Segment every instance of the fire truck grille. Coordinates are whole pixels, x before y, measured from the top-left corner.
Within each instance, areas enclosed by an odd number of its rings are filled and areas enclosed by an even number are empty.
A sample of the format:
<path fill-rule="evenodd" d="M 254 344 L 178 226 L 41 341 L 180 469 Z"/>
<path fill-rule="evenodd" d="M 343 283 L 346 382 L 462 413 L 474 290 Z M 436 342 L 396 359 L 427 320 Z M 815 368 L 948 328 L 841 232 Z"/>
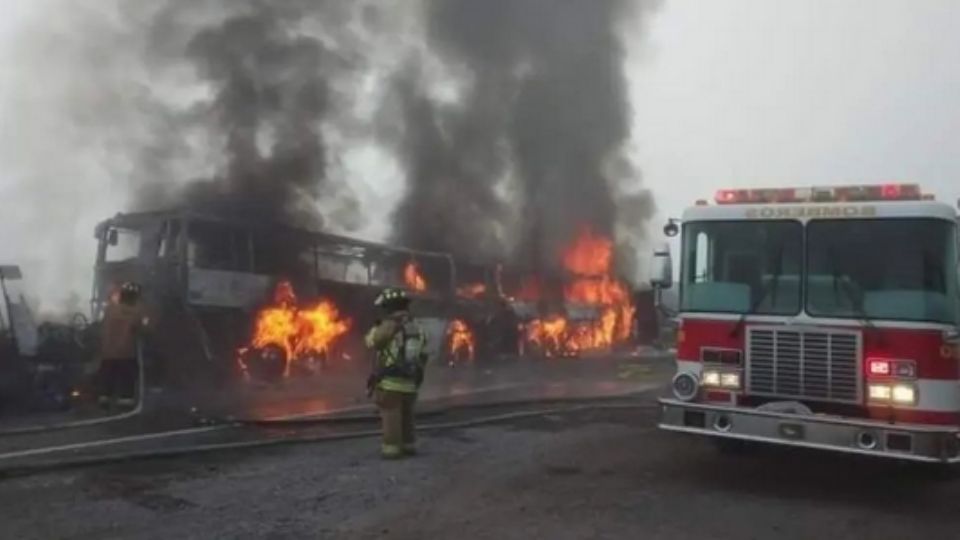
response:
<path fill-rule="evenodd" d="M 855 332 L 833 331 L 811 331 L 790 329 L 757 327 L 748 329 L 747 366 L 747 392 L 752 395 L 788 398 L 799 398 L 848 403 L 859 403 L 861 399 L 860 365 L 861 349 L 860 334 Z"/>

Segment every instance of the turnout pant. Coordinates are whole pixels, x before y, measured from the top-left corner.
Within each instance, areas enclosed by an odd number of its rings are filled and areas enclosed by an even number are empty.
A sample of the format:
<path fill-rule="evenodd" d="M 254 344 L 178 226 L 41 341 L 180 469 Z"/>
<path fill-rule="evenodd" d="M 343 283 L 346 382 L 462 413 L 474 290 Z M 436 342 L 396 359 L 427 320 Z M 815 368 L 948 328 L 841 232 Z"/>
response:
<path fill-rule="evenodd" d="M 100 368 L 98 390 L 100 398 L 109 398 L 132 402 L 134 401 L 137 391 L 139 368 L 136 358 L 109 358 L 103 360 Z"/>
<path fill-rule="evenodd" d="M 398 457 L 404 454 L 409 454 L 415 452 L 415 437 L 414 408 L 417 397 L 415 393 L 400 392 L 378 389 L 376 393 L 376 403 L 380 414 L 382 425 L 382 442 L 381 451 L 384 457 Z"/>

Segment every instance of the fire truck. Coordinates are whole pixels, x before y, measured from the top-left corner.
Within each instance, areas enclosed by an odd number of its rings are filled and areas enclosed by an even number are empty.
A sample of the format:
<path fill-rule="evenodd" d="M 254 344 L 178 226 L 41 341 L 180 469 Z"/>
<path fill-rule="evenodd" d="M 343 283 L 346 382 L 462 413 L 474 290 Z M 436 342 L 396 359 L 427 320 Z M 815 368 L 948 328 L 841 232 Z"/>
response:
<path fill-rule="evenodd" d="M 767 443 L 926 462 L 949 463 L 960 461 L 960 309 L 957 211 L 910 184 L 790 189 L 720 190 L 713 205 L 701 200 L 665 226 L 665 235 L 680 237 L 680 270 L 676 373 L 671 383 L 672 397 L 660 400 L 660 429 L 712 437 L 724 448 Z M 655 254 L 654 284 L 662 289 L 673 286 L 669 249 Z"/>

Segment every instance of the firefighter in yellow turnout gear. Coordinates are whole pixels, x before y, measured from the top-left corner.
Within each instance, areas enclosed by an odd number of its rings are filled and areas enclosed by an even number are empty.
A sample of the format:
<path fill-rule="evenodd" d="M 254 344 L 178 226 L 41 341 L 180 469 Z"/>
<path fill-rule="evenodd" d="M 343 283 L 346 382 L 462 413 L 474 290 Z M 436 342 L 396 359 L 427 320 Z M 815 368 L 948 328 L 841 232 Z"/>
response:
<path fill-rule="evenodd" d="M 365 342 L 375 353 L 374 366 L 367 384 L 369 392 L 373 394 L 381 417 L 383 435 L 381 453 L 384 458 L 392 459 L 414 454 L 416 450 L 415 441 L 414 409 L 418 390 L 422 382 L 427 361 L 426 346 L 426 336 L 422 328 L 414 321 L 409 312 L 410 300 L 404 291 L 399 289 L 386 289 L 377 297 L 375 304 L 386 312 L 386 317 L 375 325 L 366 335 Z"/>

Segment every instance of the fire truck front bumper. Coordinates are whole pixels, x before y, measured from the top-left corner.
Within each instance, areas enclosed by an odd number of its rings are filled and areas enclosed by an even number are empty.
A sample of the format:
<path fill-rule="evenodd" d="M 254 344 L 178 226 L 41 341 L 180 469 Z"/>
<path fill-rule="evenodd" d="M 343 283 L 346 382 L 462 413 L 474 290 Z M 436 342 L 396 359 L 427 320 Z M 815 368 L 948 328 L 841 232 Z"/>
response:
<path fill-rule="evenodd" d="M 670 399 L 660 399 L 659 429 L 731 439 L 851 453 L 906 460 L 936 463 L 960 463 L 960 434 L 954 426 L 927 426 L 911 424 L 893 424 L 820 415 L 799 415 L 745 408 L 691 403 Z"/>

